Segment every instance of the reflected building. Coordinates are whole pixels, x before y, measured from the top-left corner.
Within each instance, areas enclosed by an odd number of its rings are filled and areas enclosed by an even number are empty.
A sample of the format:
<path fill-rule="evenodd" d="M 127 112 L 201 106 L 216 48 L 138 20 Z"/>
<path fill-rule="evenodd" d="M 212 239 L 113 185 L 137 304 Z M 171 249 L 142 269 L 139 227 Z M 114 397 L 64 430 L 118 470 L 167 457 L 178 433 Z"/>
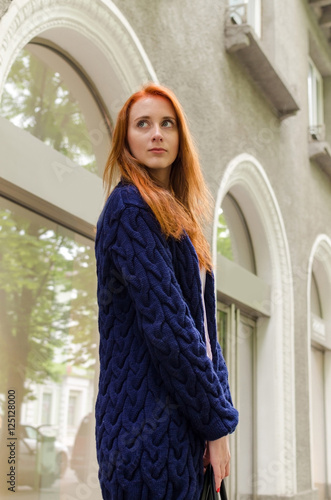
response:
<path fill-rule="evenodd" d="M 127 97 L 147 81 L 158 81 L 173 89 L 183 105 L 198 147 L 204 174 L 214 198 L 214 219 L 206 230 L 212 249 L 217 287 L 217 320 L 219 337 L 229 369 L 231 392 L 240 413 L 240 426 L 231 438 L 232 474 L 226 481 L 229 497 L 237 500 L 279 498 L 323 500 L 330 497 L 331 477 L 331 121 L 331 56 L 329 19 L 331 0 L 242 0 L 182 2 L 111 0 L 60 2 L 52 0 L 4 0 L 0 26 L 0 347 L 1 497 L 9 494 L 5 471 L 10 472 L 5 442 L 16 437 L 17 473 L 14 479 L 17 499 L 101 498 L 96 466 L 93 413 L 98 381 L 98 339 L 94 248 L 95 225 L 104 202 L 102 175 L 117 114 Z M 11 414 L 15 393 L 15 428 L 9 427 Z"/>

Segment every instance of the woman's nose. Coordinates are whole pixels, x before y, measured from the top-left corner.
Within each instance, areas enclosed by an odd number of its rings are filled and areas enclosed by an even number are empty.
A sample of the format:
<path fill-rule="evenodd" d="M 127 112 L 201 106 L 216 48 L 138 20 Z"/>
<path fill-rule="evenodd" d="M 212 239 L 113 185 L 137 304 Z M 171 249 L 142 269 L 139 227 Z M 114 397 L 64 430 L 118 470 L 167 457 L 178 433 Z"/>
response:
<path fill-rule="evenodd" d="M 161 131 L 159 127 L 155 127 L 153 130 L 152 139 L 154 141 L 158 140 L 162 140 L 163 138 Z"/>

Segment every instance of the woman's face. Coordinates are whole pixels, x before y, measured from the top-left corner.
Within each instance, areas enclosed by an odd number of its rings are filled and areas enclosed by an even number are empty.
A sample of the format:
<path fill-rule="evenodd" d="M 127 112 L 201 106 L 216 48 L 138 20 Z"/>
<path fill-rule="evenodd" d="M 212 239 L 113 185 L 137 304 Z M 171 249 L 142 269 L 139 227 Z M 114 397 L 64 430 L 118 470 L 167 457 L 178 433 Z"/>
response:
<path fill-rule="evenodd" d="M 166 187 L 168 187 L 171 167 L 177 156 L 179 143 L 179 138 L 176 115 L 172 104 L 168 99 L 160 96 L 149 96 L 142 98 L 132 105 L 129 116 L 129 121 L 127 135 L 128 144 L 132 155 L 149 169 L 152 176 L 159 180 Z"/>

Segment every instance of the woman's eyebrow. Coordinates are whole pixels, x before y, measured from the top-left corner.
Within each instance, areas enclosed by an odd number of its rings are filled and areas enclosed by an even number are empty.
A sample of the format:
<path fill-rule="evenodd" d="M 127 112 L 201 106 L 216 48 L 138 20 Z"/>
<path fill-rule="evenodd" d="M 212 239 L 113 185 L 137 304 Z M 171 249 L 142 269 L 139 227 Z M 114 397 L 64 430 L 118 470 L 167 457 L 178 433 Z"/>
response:
<path fill-rule="evenodd" d="M 136 121 L 144 119 L 148 119 L 152 118 L 148 115 L 142 115 L 144 116 L 140 116 L 136 118 L 134 118 L 134 121 Z M 167 120 L 169 119 L 176 120 L 175 116 L 165 116 L 160 119 L 162 120 Z"/>
<path fill-rule="evenodd" d="M 148 119 L 151 117 L 147 115 L 143 115 L 145 116 L 140 116 L 136 118 L 134 118 L 134 122 L 135 121 L 143 119 Z"/>

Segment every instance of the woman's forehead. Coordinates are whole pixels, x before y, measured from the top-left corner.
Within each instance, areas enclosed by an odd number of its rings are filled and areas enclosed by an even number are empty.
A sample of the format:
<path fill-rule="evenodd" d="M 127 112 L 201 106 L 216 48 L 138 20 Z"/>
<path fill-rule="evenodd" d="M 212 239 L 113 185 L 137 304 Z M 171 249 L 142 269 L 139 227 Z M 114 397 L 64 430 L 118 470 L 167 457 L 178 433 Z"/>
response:
<path fill-rule="evenodd" d="M 141 98 L 132 105 L 130 112 L 130 116 L 133 118 L 136 116 L 147 116 L 159 114 L 160 115 L 170 116 L 177 117 L 173 106 L 171 102 L 168 98 L 162 96 L 156 95 L 149 95 Z"/>

